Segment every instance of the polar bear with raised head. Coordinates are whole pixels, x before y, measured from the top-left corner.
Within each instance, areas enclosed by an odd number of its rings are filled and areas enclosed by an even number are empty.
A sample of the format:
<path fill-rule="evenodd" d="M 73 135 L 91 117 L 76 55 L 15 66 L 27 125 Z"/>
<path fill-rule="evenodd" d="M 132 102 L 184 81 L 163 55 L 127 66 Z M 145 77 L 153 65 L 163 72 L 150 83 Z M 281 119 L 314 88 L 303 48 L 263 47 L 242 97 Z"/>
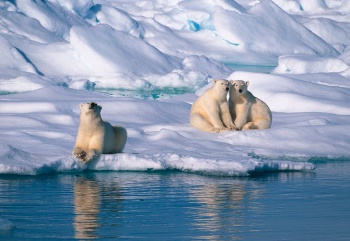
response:
<path fill-rule="evenodd" d="M 271 111 L 265 102 L 254 96 L 248 89 L 249 81 L 237 80 L 230 80 L 229 103 L 229 108 L 231 115 L 233 121 L 237 128 L 241 130 L 262 129 L 267 129 L 271 127 L 272 117 Z"/>
<path fill-rule="evenodd" d="M 202 131 L 215 133 L 226 130 L 235 130 L 236 128 L 232 121 L 229 111 L 227 99 L 227 95 L 229 90 L 229 82 L 226 80 L 213 80 L 214 85 L 203 93 L 193 104 L 191 108 L 190 115 L 190 122 L 192 126 Z"/>
<path fill-rule="evenodd" d="M 127 132 L 125 128 L 120 126 L 113 126 L 109 123 L 102 120 L 100 112 L 101 112 L 102 107 L 97 104 L 93 102 L 84 104 L 80 104 L 80 122 L 76 140 L 75 146 L 73 150 L 73 155 L 79 159 L 84 162 L 88 162 L 99 156 L 101 154 L 113 154 L 117 153 L 122 152 L 127 140 Z"/>

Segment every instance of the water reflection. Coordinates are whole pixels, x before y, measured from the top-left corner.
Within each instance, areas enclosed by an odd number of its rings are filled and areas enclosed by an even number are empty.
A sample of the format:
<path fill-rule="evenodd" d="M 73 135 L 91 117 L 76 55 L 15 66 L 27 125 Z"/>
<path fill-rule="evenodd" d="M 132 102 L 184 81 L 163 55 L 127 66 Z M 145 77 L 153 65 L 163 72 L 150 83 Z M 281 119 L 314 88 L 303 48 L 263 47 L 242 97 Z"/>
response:
<path fill-rule="evenodd" d="M 228 183 L 212 183 L 206 184 L 194 190 L 190 190 L 191 198 L 200 204 L 200 206 L 196 211 L 195 217 L 192 224 L 196 229 L 203 231 L 206 235 L 198 237 L 201 239 L 210 240 L 239 240 L 243 239 L 243 228 L 248 225 L 253 225 L 253 223 L 248 224 L 248 223 L 245 217 L 249 214 L 247 213 L 254 212 L 256 216 L 261 210 L 261 205 L 258 201 L 264 191 L 264 188 L 259 188 L 253 183 L 246 182 L 245 180 L 240 180 L 232 181 L 232 180 Z"/>
<path fill-rule="evenodd" d="M 296 171 L 292 171 L 290 172 L 272 172 L 261 174 L 256 174 L 252 176 L 252 179 L 255 180 L 271 182 L 284 183 L 288 183 L 296 181 L 306 180 L 312 178 L 316 178 L 317 174 L 313 171 L 301 171 L 303 172 Z"/>
<path fill-rule="evenodd" d="M 101 213 L 107 213 L 109 219 L 113 219 L 117 216 L 120 209 L 118 203 L 123 201 L 122 189 L 112 176 L 110 179 L 108 175 L 96 175 L 90 172 L 89 174 L 81 175 L 76 178 L 73 185 L 74 197 L 74 220 L 75 238 L 80 239 L 90 239 L 99 238 L 98 230 L 101 228 L 103 221 L 101 218 Z"/>
<path fill-rule="evenodd" d="M 6 240 L 25 240 L 39 238 L 47 240 L 58 236 L 68 240 L 105 239 L 111 240 L 118 239 L 183 240 L 268 240 L 275 235 L 281 238 L 289 229 L 278 220 L 287 220 L 292 228 L 306 227 L 318 230 L 316 226 L 305 225 L 304 217 L 313 217 L 317 220 L 315 209 L 325 210 L 330 209 L 333 213 L 338 212 L 337 219 L 341 219 L 346 224 L 347 216 L 342 214 L 345 206 L 333 205 L 337 201 L 334 197 L 339 191 L 342 195 L 346 186 L 342 188 L 327 181 L 323 188 L 319 190 L 320 183 L 314 172 L 293 172 L 271 173 L 244 178 L 214 177 L 178 172 L 165 171 L 163 172 L 88 172 L 75 175 L 51 175 L 40 177 L 0 177 L 0 217 L 12 222 L 16 227 L 13 233 L 7 234 Z M 322 173 L 328 176 L 328 169 Z M 301 218 L 295 219 L 297 213 Z M 317 200 L 324 199 L 322 203 Z M 328 178 L 334 178 L 333 174 Z"/>
<path fill-rule="evenodd" d="M 255 177 L 243 178 L 228 178 L 212 177 L 180 173 L 167 172 L 165 173 L 95 173 L 83 174 L 75 178 L 74 185 L 74 221 L 75 239 L 82 239 L 136 237 L 153 237 L 159 235 L 173 239 L 181 240 L 189 237 L 202 240 L 243 240 L 248 233 L 259 232 L 265 228 L 264 220 L 259 218 L 266 214 L 266 205 L 264 201 L 271 197 L 269 187 L 271 183 L 279 185 L 316 177 L 313 172 L 300 172 L 272 173 Z M 185 237 L 180 236 L 186 233 Z"/>
<path fill-rule="evenodd" d="M 77 179 L 74 183 L 74 211 L 75 215 L 74 219 L 75 237 L 81 239 L 94 238 L 98 237 L 97 233 L 97 229 L 99 226 L 98 219 L 98 215 L 100 207 L 100 192 L 99 187 L 96 181 L 89 179 L 85 177 L 82 177 Z"/>

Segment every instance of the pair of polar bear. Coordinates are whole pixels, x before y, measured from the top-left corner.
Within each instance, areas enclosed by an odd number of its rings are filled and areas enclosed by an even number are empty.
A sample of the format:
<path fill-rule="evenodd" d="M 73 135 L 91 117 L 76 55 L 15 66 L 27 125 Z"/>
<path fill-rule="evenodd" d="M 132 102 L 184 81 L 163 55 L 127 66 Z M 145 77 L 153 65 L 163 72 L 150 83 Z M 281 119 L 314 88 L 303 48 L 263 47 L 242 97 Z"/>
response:
<path fill-rule="evenodd" d="M 263 129 L 271 128 L 272 115 L 270 110 L 266 103 L 256 97 L 250 92 L 248 90 L 249 81 L 235 80 L 228 81 L 226 80 L 214 80 L 214 85 L 206 91 L 193 103 L 190 114 L 190 122 L 193 127 L 206 132 L 218 132 L 226 130 L 240 130 Z M 229 92 L 229 99 L 227 102 L 227 95 Z"/>

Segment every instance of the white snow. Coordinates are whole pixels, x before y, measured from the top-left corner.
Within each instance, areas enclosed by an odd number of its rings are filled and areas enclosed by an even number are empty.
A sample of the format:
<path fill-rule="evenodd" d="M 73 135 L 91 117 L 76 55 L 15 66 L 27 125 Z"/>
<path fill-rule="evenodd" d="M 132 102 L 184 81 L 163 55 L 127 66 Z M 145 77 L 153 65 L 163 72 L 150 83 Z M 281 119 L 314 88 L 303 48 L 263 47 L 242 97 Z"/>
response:
<path fill-rule="evenodd" d="M 272 0 L 200 1 L 194 0 L 174 1 L 158 0 L 152 1 L 120 0 L 34 1 L 0 1 L 0 174 L 35 175 L 54 172 L 80 172 L 87 169 L 119 171 L 176 170 L 212 175 L 243 176 L 256 172 L 313 170 L 316 166 L 309 161 L 319 159 L 330 161 L 337 158 L 350 159 L 350 127 L 350 6 L 347 0 Z M 236 131 L 214 134 L 198 131 L 189 125 L 189 111 L 194 100 L 210 85 L 213 78 L 250 80 L 250 91 L 269 105 L 273 113 L 272 129 L 258 131 Z M 102 117 L 108 122 L 125 126 L 128 132 L 128 141 L 123 154 L 103 155 L 98 160 L 85 165 L 71 155 L 79 122 L 79 103 L 94 101 L 103 106 Z M 172 94 L 170 98 L 151 100 L 134 97 L 162 90 Z M 270 73 L 244 71 L 243 66 L 276 66 Z M 111 95 L 112 90 L 118 90 L 119 95 Z"/>
<path fill-rule="evenodd" d="M 318 57 L 307 55 L 294 55 L 290 56 L 281 56 L 278 61 L 278 67 L 274 69 L 273 73 L 291 73 L 295 74 L 314 73 L 330 73 L 334 72 L 338 73 L 347 70 L 350 66 L 345 63 L 341 59 L 337 58 L 323 57 Z"/>

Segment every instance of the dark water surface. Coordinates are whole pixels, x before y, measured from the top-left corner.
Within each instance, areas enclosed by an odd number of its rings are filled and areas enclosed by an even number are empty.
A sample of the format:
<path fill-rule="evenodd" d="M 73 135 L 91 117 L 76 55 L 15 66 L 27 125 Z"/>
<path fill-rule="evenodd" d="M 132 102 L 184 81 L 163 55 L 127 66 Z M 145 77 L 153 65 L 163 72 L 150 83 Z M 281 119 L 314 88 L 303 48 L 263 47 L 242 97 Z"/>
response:
<path fill-rule="evenodd" d="M 91 172 L 72 174 L 49 175 L 32 177 L 10 176 L 0 176 L 0 223 L 7 219 L 16 227 L 11 230 L 0 230 L 0 240 L 84 240 L 88 239 L 109 240 L 287 240 L 350 240 L 350 161 L 317 163 L 318 168 L 311 172 L 290 172 L 270 173 L 258 176 L 241 178 L 207 176 L 178 172 Z"/>

